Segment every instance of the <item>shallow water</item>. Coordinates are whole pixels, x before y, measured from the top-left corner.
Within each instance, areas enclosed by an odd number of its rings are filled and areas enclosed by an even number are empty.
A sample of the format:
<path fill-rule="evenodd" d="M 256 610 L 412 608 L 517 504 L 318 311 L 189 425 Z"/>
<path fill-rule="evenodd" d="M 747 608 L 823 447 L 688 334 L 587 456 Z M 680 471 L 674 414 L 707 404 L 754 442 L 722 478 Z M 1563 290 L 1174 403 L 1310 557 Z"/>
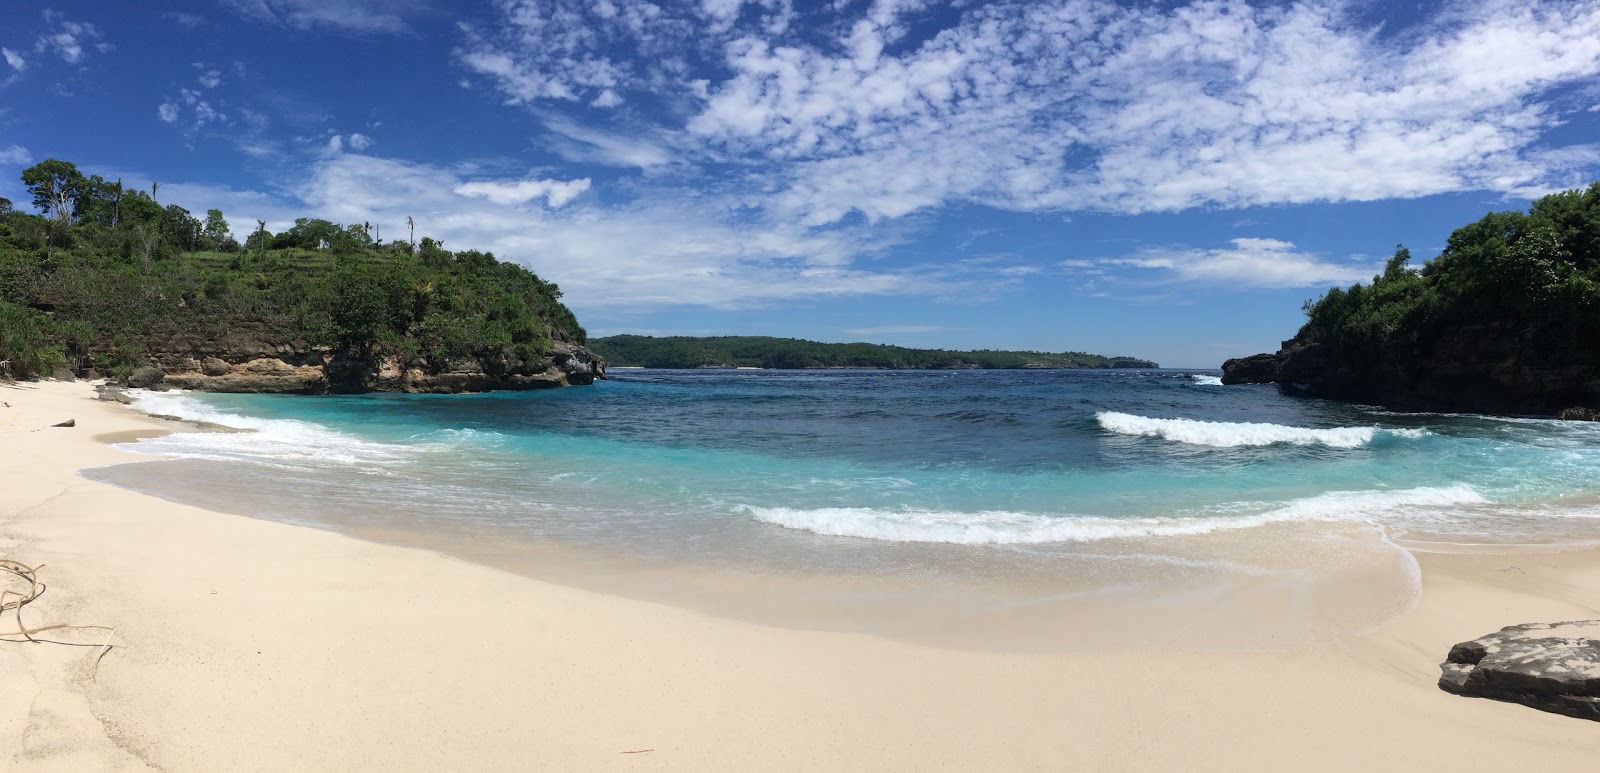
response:
<path fill-rule="evenodd" d="M 1420 542 L 1550 544 L 1591 541 L 1600 531 L 1600 425 L 1523 418 L 1391 413 L 1357 406 L 1285 397 L 1264 386 L 1222 387 L 1212 371 L 667 371 L 625 370 L 590 388 L 464 396 L 379 395 L 328 397 L 143 393 L 138 408 L 258 430 L 248 434 L 184 432 L 128 445 L 170 460 L 89 471 L 88 476 L 202 506 L 429 546 L 534 574 L 582 574 L 534 546 L 562 546 L 632 577 L 677 572 L 675 582 L 706 587 L 708 576 L 845 578 L 789 623 L 832 628 L 819 612 L 876 582 L 885 600 L 863 614 L 888 619 L 887 607 L 933 605 L 970 617 L 1076 594 L 1187 598 L 1226 587 L 1274 597 L 1285 625 L 1306 630 L 1326 625 L 1338 574 L 1353 566 L 1375 578 L 1385 599 L 1337 616 L 1346 627 L 1372 625 L 1408 602 L 1416 581 L 1389 536 Z M 653 580 L 631 590 L 637 595 L 671 594 Z M 731 596 L 722 607 L 764 606 Z"/>

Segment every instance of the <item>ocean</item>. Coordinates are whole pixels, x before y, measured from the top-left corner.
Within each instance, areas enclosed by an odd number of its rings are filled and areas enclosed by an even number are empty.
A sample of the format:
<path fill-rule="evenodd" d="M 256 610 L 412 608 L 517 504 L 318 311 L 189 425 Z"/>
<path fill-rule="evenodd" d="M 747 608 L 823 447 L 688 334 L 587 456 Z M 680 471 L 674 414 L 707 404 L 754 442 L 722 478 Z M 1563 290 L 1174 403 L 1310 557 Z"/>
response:
<path fill-rule="evenodd" d="M 1214 370 L 976 371 L 612 370 L 610 380 L 585 388 L 472 395 L 291 396 L 137 392 L 137 409 L 247 429 L 244 433 L 183 431 L 126 445 L 164 460 L 87 470 L 88 477 L 190 504 L 436 550 L 539 577 L 786 625 L 868 631 L 968 644 L 988 628 L 1037 627 L 1025 640 L 1051 647 L 1085 632 L 1070 622 L 1082 604 L 1111 602 L 1163 621 L 1130 625 L 1126 637 L 1153 643 L 1186 637 L 1256 645 L 1378 625 L 1413 604 L 1419 587 L 1410 550 L 1538 550 L 1600 538 L 1600 425 L 1533 418 L 1408 413 L 1279 395 L 1272 386 L 1222 386 Z"/>

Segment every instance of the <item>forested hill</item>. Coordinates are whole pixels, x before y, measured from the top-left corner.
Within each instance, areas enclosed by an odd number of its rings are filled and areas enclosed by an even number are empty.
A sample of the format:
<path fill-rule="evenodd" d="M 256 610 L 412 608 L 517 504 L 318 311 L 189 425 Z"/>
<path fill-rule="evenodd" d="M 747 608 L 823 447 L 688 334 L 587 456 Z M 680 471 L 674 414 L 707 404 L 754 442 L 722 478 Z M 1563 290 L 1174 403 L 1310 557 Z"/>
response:
<path fill-rule="evenodd" d="M 822 343 L 797 339 L 754 336 L 695 337 L 657 337 L 633 335 L 618 335 L 591 340 L 590 347 L 611 366 L 638 366 L 656 368 L 719 368 L 752 367 L 784 369 L 830 368 L 928 369 L 1108 368 L 1130 368 L 1157 367 L 1156 363 L 1127 357 L 1110 357 L 1076 352 L 1054 353 L 985 350 L 971 351 L 928 350 L 867 343 Z"/>
<path fill-rule="evenodd" d="M 1600 417 L 1600 182 L 1585 189 L 1562 192 L 1538 199 L 1527 212 L 1494 212 L 1453 232 L 1439 256 L 1414 269 L 1409 251 L 1401 246 L 1373 282 L 1331 291 L 1306 305 L 1307 323 L 1279 352 L 1225 362 L 1224 383 L 1275 382 L 1294 392 L 1408 408 Z"/>
<path fill-rule="evenodd" d="M 22 172 L 37 215 L 0 198 L 0 362 L 0 376 L 97 375 L 149 384 L 227 391 L 309 392 L 390 390 L 451 392 L 588 383 L 604 372 L 583 346 L 586 337 L 555 285 L 518 266 L 477 251 L 450 251 L 430 238 L 414 241 L 406 223 L 390 224 L 390 235 L 406 237 L 383 242 L 374 226 L 303 219 L 278 234 L 261 222 L 240 241 L 219 209 L 208 210 L 203 220 L 178 205 L 158 203 L 159 190 L 127 190 L 120 182 L 82 175 L 72 163 L 50 159 Z"/>

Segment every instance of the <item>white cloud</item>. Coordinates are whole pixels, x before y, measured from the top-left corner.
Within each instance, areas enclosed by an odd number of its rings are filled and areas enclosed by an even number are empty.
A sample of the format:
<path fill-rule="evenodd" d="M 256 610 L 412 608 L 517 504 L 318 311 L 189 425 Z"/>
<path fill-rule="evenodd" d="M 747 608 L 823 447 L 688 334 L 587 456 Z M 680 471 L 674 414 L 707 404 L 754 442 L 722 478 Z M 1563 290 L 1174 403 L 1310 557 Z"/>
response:
<path fill-rule="evenodd" d="M 814 231 L 794 225 L 750 224 L 682 195 L 665 195 L 606 210 L 575 199 L 560 209 L 528 208 L 517 187 L 526 180 L 469 178 L 467 169 L 344 153 L 314 162 L 305 178 L 285 181 L 281 189 L 295 196 L 162 181 L 162 197 L 197 211 L 217 206 L 228 215 L 236 233 L 253 230 L 256 217 L 267 221 L 274 232 L 288 228 L 296 217 L 321 217 L 340 223 L 369 222 L 381 226 L 385 236 L 405 234 L 405 217 L 414 217 L 418 233 L 442 240 L 448 249 L 483 249 L 524 265 L 561 285 L 571 306 L 591 316 L 682 304 L 741 309 L 796 299 L 963 292 L 961 278 L 874 269 L 855 265 L 858 258 L 878 254 L 900 238 L 895 229 Z M 490 190 L 516 192 L 496 199 L 484 194 Z M 125 171 L 117 175 L 132 182 L 139 176 Z"/>
<path fill-rule="evenodd" d="M 1177 248 L 1148 248 L 1128 256 L 1090 260 L 1063 261 L 1060 265 L 1070 270 L 1112 267 L 1152 270 L 1165 281 L 1205 283 L 1237 288 L 1293 288 L 1344 285 L 1359 281 L 1366 281 L 1383 270 L 1381 264 L 1354 261 L 1334 262 L 1317 255 L 1296 251 L 1294 243 L 1270 238 L 1237 238 L 1229 241 L 1230 247 L 1211 249 Z"/>
<path fill-rule="evenodd" d="M 19 72 L 25 70 L 27 66 L 27 61 L 22 55 L 8 48 L 0 48 L 0 55 L 12 69 Z"/>
<path fill-rule="evenodd" d="M 179 115 L 178 108 L 176 104 L 168 102 L 158 105 L 158 117 L 165 123 L 173 124 L 177 122 Z"/>
<path fill-rule="evenodd" d="M 342 152 L 344 143 L 341 135 L 336 134 L 329 137 L 324 147 L 324 152 L 328 154 L 337 154 Z"/>
<path fill-rule="evenodd" d="M 935 12 L 922 0 L 839 3 L 809 12 L 806 35 L 774 20 L 793 16 L 787 4 L 707 0 L 689 6 L 619 0 L 605 2 L 500 0 L 503 25 L 491 31 L 469 27 L 456 59 L 514 104 L 538 103 L 542 121 L 565 105 L 606 104 L 639 93 L 683 107 L 655 126 L 621 128 L 692 163 L 747 165 L 752 193 L 768 216 L 825 226 L 856 212 L 878 221 L 952 203 L 974 203 L 1022 211 L 1094 210 L 1125 213 L 1318 202 L 1367 201 L 1476 190 L 1521 194 L 1594 174 L 1593 154 L 1545 148 L 1548 132 L 1584 109 L 1563 95 L 1600 77 L 1600 6 L 1580 0 L 1467 0 L 1394 35 L 1368 26 L 1341 2 L 1254 5 L 1238 0 L 1202 0 L 1179 6 L 1072 0 L 970 4 L 928 33 Z"/>
<path fill-rule="evenodd" d="M 203 88 L 210 89 L 216 88 L 223 82 L 220 70 L 210 67 L 202 62 L 195 62 L 194 67 L 200 72 L 197 76 L 197 81 Z"/>
<path fill-rule="evenodd" d="M 0 148 L 0 164 L 18 165 L 18 166 L 30 163 L 32 159 L 31 155 L 27 149 L 18 145 L 13 144 L 8 147 Z"/>
<path fill-rule="evenodd" d="M 369 137 L 361 133 L 353 133 L 349 135 L 348 143 L 351 148 L 356 151 L 362 151 L 368 149 L 373 144 L 373 140 Z"/>
<path fill-rule="evenodd" d="M 649 169 L 673 162 L 672 152 L 661 143 L 644 136 L 627 136 L 589 127 L 556 116 L 546 117 L 545 127 L 553 133 L 551 148 L 570 161 L 596 162 L 612 166 Z"/>
<path fill-rule="evenodd" d="M 497 204 L 521 204 L 529 202 L 536 198 L 544 198 L 550 208 L 559 208 L 589 189 L 591 182 L 588 178 L 566 181 L 548 179 L 508 181 L 481 181 L 465 183 L 456 186 L 453 190 L 458 195 L 482 198 Z"/>
<path fill-rule="evenodd" d="M 198 27 L 205 21 L 204 18 L 196 14 L 181 12 L 163 12 L 162 18 L 167 19 L 173 22 L 187 30 L 192 30 Z"/>
<path fill-rule="evenodd" d="M 406 33 L 412 31 L 404 18 L 426 8 L 425 0 L 223 0 L 224 4 L 245 18 L 303 30 L 317 28 L 364 34 L 387 34 Z"/>
<path fill-rule="evenodd" d="M 109 44 L 95 42 L 102 37 L 93 24 L 76 22 L 66 19 L 60 12 L 47 8 L 42 14 L 45 22 L 45 31 L 36 38 L 35 51 L 39 53 L 53 53 L 69 64 L 79 64 L 87 57 L 89 48 L 102 53 L 111 50 Z M 6 59 L 11 62 L 9 54 Z"/>

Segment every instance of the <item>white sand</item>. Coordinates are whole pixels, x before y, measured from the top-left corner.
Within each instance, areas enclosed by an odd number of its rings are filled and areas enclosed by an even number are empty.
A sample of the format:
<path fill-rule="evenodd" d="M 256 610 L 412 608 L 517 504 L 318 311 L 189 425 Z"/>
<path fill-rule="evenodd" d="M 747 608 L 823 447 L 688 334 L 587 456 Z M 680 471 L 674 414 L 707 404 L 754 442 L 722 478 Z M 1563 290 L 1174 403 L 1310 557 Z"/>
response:
<path fill-rule="evenodd" d="M 0 769 L 21 771 L 426 770 L 1491 770 L 1592 771 L 1600 768 L 1600 724 L 1438 691 L 1437 665 L 1451 644 L 1515 623 L 1600 617 L 1600 555 L 1593 551 L 1532 555 L 1420 555 L 1425 593 L 1416 609 L 1373 633 L 1280 652 L 1115 651 L 1045 655 L 943 650 L 861 635 L 784 630 L 543 583 L 427 552 L 178 505 L 77 478 L 78 468 L 141 458 L 109 448 L 97 435 L 174 427 L 93 397 L 86 383 L 0 385 L 0 482 L 0 557 L 41 565 L 50 591 L 25 612 L 29 624 L 73 622 L 116 626 L 115 644 L 90 682 L 96 648 L 0 642 Z M 97 644 L 104 635 L 88 630 L 55 638 Z M 75 429 L 43 428 L 71 417 Z"/>

